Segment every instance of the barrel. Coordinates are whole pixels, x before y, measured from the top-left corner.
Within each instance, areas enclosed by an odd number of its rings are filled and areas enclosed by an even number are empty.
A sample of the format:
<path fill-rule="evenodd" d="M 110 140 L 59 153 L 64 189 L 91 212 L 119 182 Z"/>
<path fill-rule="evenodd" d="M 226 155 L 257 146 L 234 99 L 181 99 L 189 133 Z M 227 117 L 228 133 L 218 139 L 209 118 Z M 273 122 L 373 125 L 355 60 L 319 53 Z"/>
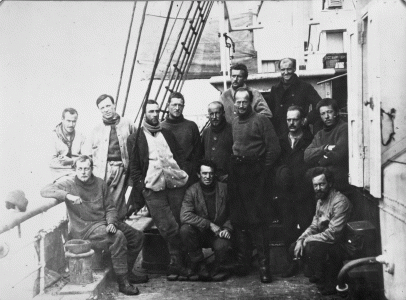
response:
<path fill-rule="evenodd" d="M 160 273 L 166 270 L 170 260 L 170 257 L 166 242 L 160 234 L 157 228 L 152 228 L 144 231 L 145 236 L 143 250 L 143 254 L 141 266 L 152 273 L 155 272 Z"/>

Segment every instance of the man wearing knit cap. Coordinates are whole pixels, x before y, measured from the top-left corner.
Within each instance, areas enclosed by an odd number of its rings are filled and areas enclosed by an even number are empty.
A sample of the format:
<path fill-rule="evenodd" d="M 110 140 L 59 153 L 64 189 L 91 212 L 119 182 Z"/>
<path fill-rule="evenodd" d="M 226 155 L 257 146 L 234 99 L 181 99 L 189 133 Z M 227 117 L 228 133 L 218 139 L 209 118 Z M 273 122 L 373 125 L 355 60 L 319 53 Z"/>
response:
<path fill-rule="evenodd" d="M 230 88 L 223 92 L 219 100 L 223 103 L 225 111 L 225 117 L 228 123 L 232 124 L 233 119 L 237 116 L 237 112 L 235 108 L 235 98 L 234 96 L 237 89 L 241 87 L 246 88 L 251 91 L 252 95 L 252 99 L 251 106 L 253 110 L 257 113 L 262 114 L 271 119 L 273 115 L 264 98 L 261 93 L 257 90 L 253 88 L 247 87 L 246 83 L 248 76 L 248 70 L 246 65 L 242 64 L 236 64 L 230 67 L 230 74 L 231 84 Z"/>
<path fill-rule="evenodd" d="M 209 127 L 205 128 L 202 134 L 202 155 L 205 159 L 213 161 L 217 166 L 215 175 L 220 182 L 227 182 L 230 166 L 230 161 L 232 153 L 233 138 L 232 137 L 232 129 L 231 124 L 226 121 L 224 107 L 220 100 L 209 103 L 208 110 L 210 125 Z"/>
<path fill-rule="evenodd" d="M 54 148 L 51 161 L 50 162 L 50 167 L 53 172 L 60 175 L 69 174 L 73 174 L 72 167 L 75 158 L 82 154 L 85 141 L 85 137 L 79 132 L 75 130 L 78 117 L 78 113 L 76 109 L 72 108 L 65 108 L 62 113 L 62 121 L 55 128 L 53 132 L 53 140 Z"/>
<path fill-rule="evenodd" d="M 238 117 L 233 120 L 233 152 L 229 184 L 230 206 L 230 219 L 234 228 L 237 244 L 237 263 L 234 269 L 235 273 L 245 276 L 249 270 L 249 264 L 251 257 L 250 246 L 248 242 L 250 234 L 258 253 L 258 259 L 261 282 L 268 283 L 272 281 L 269 266 L 269 243 L 267 202 L 264 191 L 270 171 L 280 152 L 279 142 L 270 120 L 262 114 L 257 114 L 252 108 L 251 104 L 253 97 L 252 92 L 246 88 L 238 88 L 235 94 L 235 101 Z"/>
<path fill-rule="evenodd" d="M 76 176 L 64 176 L 58 179 L 53 183 L 46 186 L 41 190 L 41 196 L 47 198 L 54 198 L 61 202 L 65 202 L 69 218 L 69 236 L 73 239 L 81 239 L 88 240 L 92 243 L 92 248 L 100 250 L 109 250 L 111 256 L 113 268 L 116 274 L 120 292 L 129 295 L 135 295 L 139 294 L 138 288 L 129 283 L 128 271 L 134 266 L 129 266 L 129 259 L 132 255 L 129 246 L 131 242 L 127 238 L 123 232 L 129 226 L 124 223 L 119 221 L 117 217 L 117 211 L 109 195 L 109 189 L 103 180 L 93 175 L 93 161 L 89 156 L 83 155 L 76 160 L 74 165 Z"/>
<path fill-rule="evenodd" d="M 188 180 L 188 176 L 184 169 L 184 156 L 183 151 L 172 132 L 167 129 L 162 127 L 158 118 L 160 110 L 156 101 L 152 100 L 147 101 L 144 121 L 139 133 L 135 133 L 130 136 L 128 140 L 129 147 L 132 148 L 132 152 L 130 166 L 130 173 L 135 187 L 140 196 L 140 202 L 135 204 L 135 212 L 142 208 L 145 201 L 152 218 L 160 233 L 167 243 L 170 256 L 170 262 L 168 268 L 168 280 L 176 280 L 179 276 L 188 278 L 191 274 L 191 271 L 184 267 L 181 255 L 181 241 L 179 233 L 180 213 L 181 206 L 184 193 L 184 188 Z"/>
<path fill-rule="evenodd" d="M 85 153 L 93 158 L 94 164 L 93 174 L 105 181 L 109 189 L 110 196 L 117 210 L 118 215 L 118 219 L 122 224 L 126 224 L 123 220 L 126 218 L 127 210 L 125 195 L 128 185 L 128 178 L 127 174 L 129 165 L 129 156 L 127 146 L 127 137 L 135 131 L 135 127 L 134 123 L 127 119 L 122 117 L 116 113 L 114 100 L 111 96 L 103 94 L 97 99 L 96 104 L 102 115 L 103 123 L 94 128 L 86 142 Z M 129 265 L 133 266 L 139 253 L 143 246 L 144 234 L 130 226 L 124 228 L 120 228 L 123 232 L 127 239 L 129 252 L 134 254 L 130 256 Z M 134 282 L 140 283 L 148 281 L 148 277 L 137 272 L 135 267 L 130 275 L 130 279 Z"/>
<path fill-rule="evenodd" d="M 174 92 L 169 96 L 168 103 L 169 105 L 168 110 L 169 114 L 166 120 L 162 122 L 162 127 L 169 130 L 173 133 L 184 152 L 185 158 L 185 170 L 189 176 L 188 186 L 198 180 L 197 175 L 197 163 L 200 157 L 200 136 L 198 127 L 195 122 L 185 119 L 183 115 L 183 111 L 185 104 L 184 96 L 178 92 Z"/>

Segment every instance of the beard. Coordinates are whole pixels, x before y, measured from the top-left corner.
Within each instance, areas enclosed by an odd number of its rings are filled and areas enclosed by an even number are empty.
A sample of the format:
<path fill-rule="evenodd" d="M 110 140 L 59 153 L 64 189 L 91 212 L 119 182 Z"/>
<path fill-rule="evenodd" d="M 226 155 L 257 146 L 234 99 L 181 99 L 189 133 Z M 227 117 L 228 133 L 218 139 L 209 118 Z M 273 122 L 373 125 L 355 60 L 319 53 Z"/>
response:
<path fill-rule="evenodd" d="M 325 200 L 327 197 L 329 193 L 329 191 L 317 191 L 319 192 L 315 192 L 315 196 L 317 200 L 318 199 Z"/>

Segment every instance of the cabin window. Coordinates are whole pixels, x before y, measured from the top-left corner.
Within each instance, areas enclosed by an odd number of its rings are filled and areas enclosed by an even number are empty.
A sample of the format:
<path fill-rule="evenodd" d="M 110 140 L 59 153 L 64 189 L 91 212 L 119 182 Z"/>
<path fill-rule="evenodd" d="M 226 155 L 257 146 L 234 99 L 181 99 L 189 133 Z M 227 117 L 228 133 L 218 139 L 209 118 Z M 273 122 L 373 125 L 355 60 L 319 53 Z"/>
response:
<path fill-rule="evenodd" d="M 329 53 L 343 53 L 344 51 L 344 44 L 343 31 L 327 31 L 326 34 L 326 52 Z"/>
<path fill-rule="evenodd" d="M 263 60 L 262 63 L 262 73 L 273 73 L 279 71 L 278 65 L 278 61 L 276 60 Z"/>

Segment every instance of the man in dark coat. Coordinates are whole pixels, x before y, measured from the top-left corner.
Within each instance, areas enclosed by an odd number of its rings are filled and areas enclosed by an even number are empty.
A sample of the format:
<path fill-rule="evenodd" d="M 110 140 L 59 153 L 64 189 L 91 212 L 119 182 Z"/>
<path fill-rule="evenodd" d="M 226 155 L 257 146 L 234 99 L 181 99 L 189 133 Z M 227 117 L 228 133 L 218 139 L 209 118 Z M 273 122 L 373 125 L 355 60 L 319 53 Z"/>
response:
<path fill-rule="evenodd" d="M 140 197 L 139 202 L 135 204 L 136 211 L 144 205 L 141 203 L 145 201 L 152 218 L 160 233 L 167 243 L 170 256 L 170 263 L 168 267 L 168 280 L 176 280 L 178 276 L 187 277 L 191 276 L 191 271 L 183 266 L 183 262 L 181 256 L 181 239 L 179 233 L 180 215 L 180 211 L 184 193 L 184 187 L 188 180 L 188 175 L 183 169 L 185 165 L 183 151 L 172 132 L 166 129 L 161 127 L 158 117 L 160 109 L 158 104 L 152 100 L 148 100 L 145 113 L 145 119 L 138 136 L 130 136 L 133 152 L 131 156 L 130 167 L 130 175 L 135 189 L 137 190 Z"/>
<path fill-rule="evenodd" d="M 237 108 L 238 117 L 233 120 L 233 152 L 229 184 L 230 204 L 230 219 L 235 231 L 237 242 L 237 264 L 235 270 L 237 274 L 247 275 L 250 259 L 250 246 L 248 240 L 250 234 L 257 250 L 261 283 L 268 283 L 272 281 L 269 268 L 269 247 L 268 216 L 267 202 L 264 193 L 269 173 L 280 153 L 279 142 L 271 122 L 265 115 L 254 112 L 251 105 L 252 99 L 252 92 L 245 88 L 238 88 L 235 94 L 235 104 Z"/>
<path fill-rule="evenodd" d="M 281 71 L 281 80 L 279 84 L 272 87 L 270 95 L 266 100 L 269 107 L 273 113 L 272 121 L 278 136 L 287 131 L 286 118 L 287 108 L 294 105 L 300 106 L 303 110 L 304 114 L 304 126 L 311 124 L 314 126 L 313 131 L 314 133 L 321 129 L 321 122 L 317 112 L 314 110 L 317 104 L 321 99 L 316 90 L 310 84 L 299 79 L 295 73 L 296 69 L 296 60 L 291 58 L 284 58 L 279 63 L 279 67 Z M 311 104 L 313 110 L 309 113 L 309 107 Z"/>
<path fill-rule="evenodd" d="M 232 153 L 233 138 L 232 137 L 232 125 L 226 121 L 224 107 L 222 103 L 218 101 L 215 101 L 209 104 L 208 109 L 210 125 L 209 127 L 205 128 L 202 134 L 202 154 L 205 159 L 213 161 L 216 165 L 216 174 L 217 180 L 227 183 L 230 166 L 230 161 Z"/>
<path fill-rule="evenodd" d="M 83 155 L 78 158 L 74 164 L 76 177 L 66 176 L 62 177 L 55 182 L 44 187 L 41 191 L 41 196 L 48 198 L 54 198 L 61 202 L 65 201 L 69 218 L 69 234 L 72 239 L 79 239 L 90 240 L 93 248 L 103 250 L 109 250 L 111 255 L 113 268 L 116 274 L 120 292 L 129 295 L 135 295 L 139 294 L 138 288 L 129 283 L 128 273 L 133 266 L 128 264 L 131 255 L 137 257 L 142 247 L 143 239 L 139 242 L 133 238 L 137 239 L 136 230 L 132 228 L 124 222 L 118 221 L 118 214 L 110 195 L 108 186 L 102 179 L 93 175 L 93 161 L 89 156 Z"/>
<path fill-rule="evenodd" d="M 186 247 L 192 264 L 192 268 L 197 274 L 201 280 L 210 280 L 221 281 L 227 278 L 227 273 L 220 271 L 225 258 L 226 252 L 231 246 L 230 240 L 232 228 L 229 218 L 228 210 L 227 185 L 216 180 L 214 175 L 216 167 L 212 161 L 208 160 L 202 160 L 199 165 L 199 181 L 188 188 L 185 194 L 181 211 L 181 219 L 182 225 L 180 231 L 183 243 Z M 213 247 L 215 258 L 214 268 L 209 273 L 204 262 L 204 256 L 202 251 L 202 247 Z"/>
<path fill-rule="evenodd" d="M 315 205 L 313 199 L 312 187 L 310 181 L 305 180 L 305 175 L 308 167 L 304 160 L 304 152 L 313 139 L 313 136 L 310 131 L 303 127 L 303 112 L 301 107 L 297 106 L 290 106 L 287 112 L 287 123 L 289 131 L 280 136 L 279 140 L 281 148 L 281 155 L 277 163 L 276 174 L 275 179 L 276 183 L 275 187 L 279 196 L 282 209 L 282 217 L 285 235 L 285 245 L 289 245 L 297 239 L 298 237 L 310 223 L 314 214 Z"/>

